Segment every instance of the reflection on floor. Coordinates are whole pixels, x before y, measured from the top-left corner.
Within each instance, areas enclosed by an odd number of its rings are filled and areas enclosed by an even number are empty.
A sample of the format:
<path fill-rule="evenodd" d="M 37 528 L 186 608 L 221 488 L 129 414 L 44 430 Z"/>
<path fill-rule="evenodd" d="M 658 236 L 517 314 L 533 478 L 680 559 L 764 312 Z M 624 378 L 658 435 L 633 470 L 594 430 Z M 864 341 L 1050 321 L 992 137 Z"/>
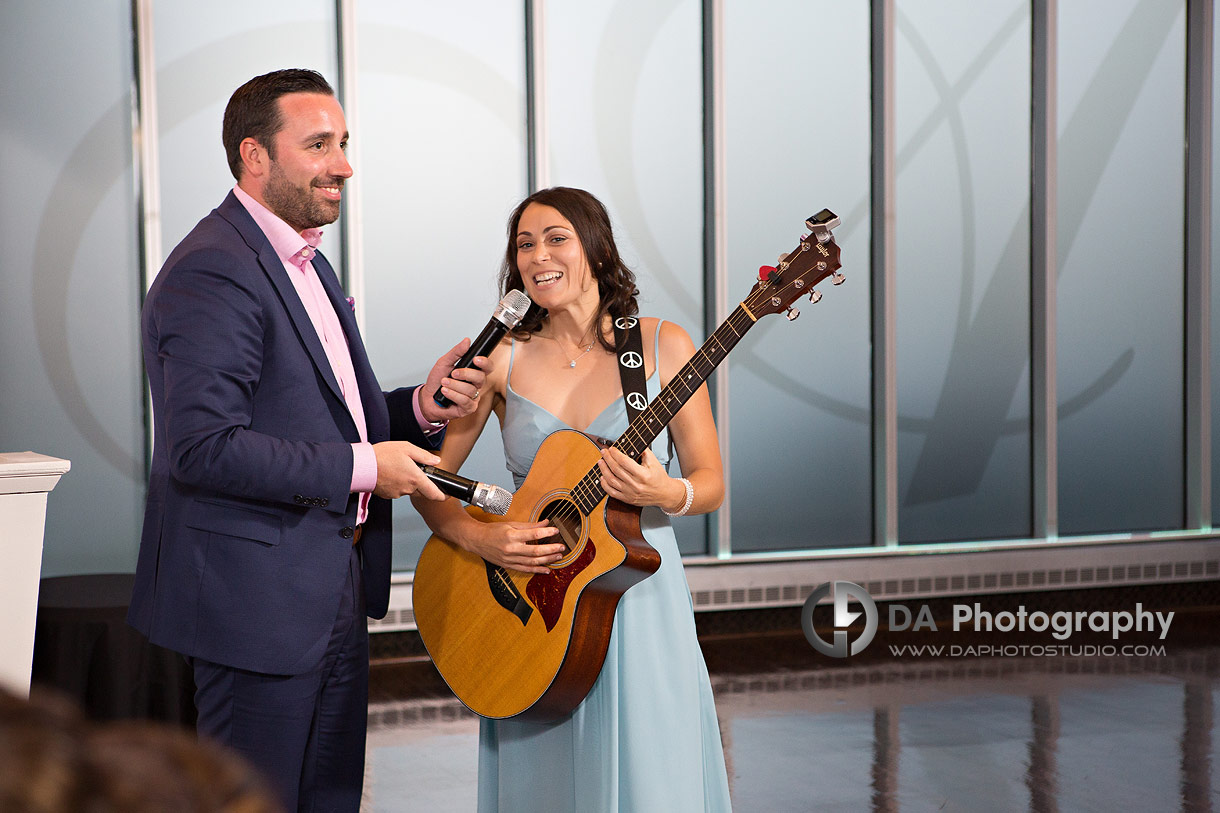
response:
<path fill-rule="evenodd" d="M 983 657 L 968 651 L 957 657 L 916 657 L 906 653 L 847 663 L 810 658 L 804 638 L 775 630 L 739 637 L 709 634 L 704 642 L 715 688 L 735 808 L 738 813 L 798 811 L 1220 811 L 1220 779 L 1214 753 L 1220 734 L 1213 709 L 1220 684 L 1220 637 L 1212 633 L 1217 613 L 1181 611 L 1179 630 L 1193 629 L 1137 655 L 1076 648 L 1050 654 L 1033 647 L 1005 657 Z M 475 802 L 477 722 L 456 700 L 437 691 L 411 691 L 412 697 L 392 697 L 392 668 L 379 668 L 370 713 L 366 811 L 474 811 Z M 980 640 L 959 638 L 964 647 Z"/>

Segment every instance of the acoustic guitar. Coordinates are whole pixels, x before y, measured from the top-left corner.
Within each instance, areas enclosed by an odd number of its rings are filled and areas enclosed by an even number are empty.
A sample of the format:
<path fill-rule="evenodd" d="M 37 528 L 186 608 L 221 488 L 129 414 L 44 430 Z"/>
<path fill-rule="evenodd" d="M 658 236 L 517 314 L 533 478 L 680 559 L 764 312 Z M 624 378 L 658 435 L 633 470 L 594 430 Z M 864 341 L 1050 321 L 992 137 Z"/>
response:
<path fill-rule="evenodd" d="M 626 589 L 657 571 L 661 555 L 644 541 L 640 528 L 640 509 L 607 497 L 601 486 L 597 463 L 602 449 L 594 439 L 574 430 L 559 430 L 544 440 L 506 515 L 497 517 L 470 506 L 470 513 L 483 522 L 548 520 L 561 531 L 546 542 L 562 541 L 568 549 L 546 574 L 523 573 L 494 565 L 448 541 L 432 535 L 424 547 L 414 574 L 413 605 L 419 633 L 436 667 L 457 697 L 476 714 L 490 718 L 556 719 L 572 711 L 584 699 L 602 668 L 618 603 Z M 830 232 L 840 220 L 827 209 L 804 221 L 811 232 L 773 268 L 765 265 L 753 289 L 613 445 L 631 457 L 637 459 L 760 317 L 784 311 L 796 318 L 791 305 L 804 294 L 814 303 L 822 296 L 813 287 L 828 277 L 840 285 L 840 252 Z"/>

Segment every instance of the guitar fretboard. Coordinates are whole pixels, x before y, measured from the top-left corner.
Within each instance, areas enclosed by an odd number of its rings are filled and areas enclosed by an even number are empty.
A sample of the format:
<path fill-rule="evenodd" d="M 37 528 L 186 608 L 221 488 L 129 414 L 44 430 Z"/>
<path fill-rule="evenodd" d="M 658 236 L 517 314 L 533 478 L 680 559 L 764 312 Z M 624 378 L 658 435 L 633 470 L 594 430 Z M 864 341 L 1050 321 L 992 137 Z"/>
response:
<path fill-rule="evenodd" d="M 628 428 L 613 445 L 632 459 L 637 459 L 659 434 L 724 359 L 756 321 L 743 303 L 735 309 L 652 402 L 630 424 Z M 581 479 L 571 493 L 577 507 L 586 517 L 607 495 L 600 483 L 600 471 L 595 465 Z"/>

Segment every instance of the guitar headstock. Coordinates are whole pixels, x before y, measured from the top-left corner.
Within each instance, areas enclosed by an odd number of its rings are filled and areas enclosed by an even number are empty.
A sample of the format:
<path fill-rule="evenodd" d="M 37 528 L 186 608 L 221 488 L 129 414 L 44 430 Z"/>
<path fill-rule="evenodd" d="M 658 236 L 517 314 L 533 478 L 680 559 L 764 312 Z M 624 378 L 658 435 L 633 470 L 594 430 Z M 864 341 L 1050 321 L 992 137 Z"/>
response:
<path fill-rule="evenodd" d="M 775 267 L 765 266 L 760 269 L 760 277 L 744 304 L 754 318 L 787 310 L 790 321 L 800 314 L 790 306 L 801 296 L 808 294 L 811 302 L 817 302 L 822 295 L 813 288 L 828 277 L 837 286 L 846 278 L 837 272 L 840 267 L 840 250 L 833 238 L 832 229 L 840 224 L 840 218 L 828 209 L 824 209 L 804 222 L 810 233 L 802 239 L 794 250 L 781 257 Z"/>

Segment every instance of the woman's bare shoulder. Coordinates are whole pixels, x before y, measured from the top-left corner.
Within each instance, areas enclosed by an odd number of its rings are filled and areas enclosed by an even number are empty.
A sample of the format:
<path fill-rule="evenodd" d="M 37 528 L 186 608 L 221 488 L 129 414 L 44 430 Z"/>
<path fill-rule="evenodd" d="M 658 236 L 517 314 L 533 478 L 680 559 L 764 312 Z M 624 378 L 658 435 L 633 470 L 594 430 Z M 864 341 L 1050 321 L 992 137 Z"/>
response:
<path fill-rule="evenodd" d="M 659 320 L 659 340 L 663 353 L 671 349 L 675 349 L 685 351 L 693 349 L 693 342 L 688 332 L 678 323 L 667 320 Z"/>

